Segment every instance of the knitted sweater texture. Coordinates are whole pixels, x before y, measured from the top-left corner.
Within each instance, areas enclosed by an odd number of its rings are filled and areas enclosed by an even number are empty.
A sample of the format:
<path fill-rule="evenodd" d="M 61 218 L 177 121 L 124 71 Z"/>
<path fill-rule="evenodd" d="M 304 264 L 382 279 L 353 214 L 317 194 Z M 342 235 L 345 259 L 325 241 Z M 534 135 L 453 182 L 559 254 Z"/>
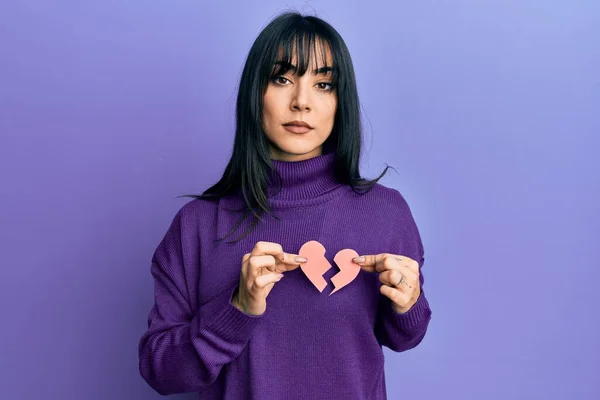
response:
<path fill-rule="evenodd" d="M 227 244 L 228 239 L 237 238 L 252 222 L 251 216 L 226 240 L 215 240 L 226 235 L 237 223 L 241 213 L 234 210 L 243 204 L 239 196 L 229 196 L 216 200 L 192 200 L 180 208 L 152 257 L 151 272 L 154 282 L 155 301 L 148 317 L 148 328 L 139 342 L 139 364 L 141 375 L 160 394 L 198 392 L 201 399 L 235 400 L 386 399 L 383 345 L 398 353 L 413 348 L 424 338 L 431 316 L 431 311 L 423 290 L 416 304 L 405 314 L 395 313 L 390 300 L 381 294 L 378 273 L 361 271 L 355 280 L 331 296 L 334 287 L 330 279 L 339 271 L 333 259 L 339 250 L 350 248 L 362 255 L 385 253 L 404 255 L 424 264 L 424 250 L 417 226 L 405 198 L 396 190 L 376 183 L 368 193 L 360 194 L 335 179 L 333 171 L 335 152 L 298 162 L 272 161 L 282 179 L 281 191 L 273 190 L 269 200 L 276 218 L 267 214 L 245 239 Z M 278 242 L 285 252 L 297 254 L 303 244 L 311 240 L 319 241 L 326 249 L 325 257 L 333 267 L 323 275 L 329 284 L 321 293 L 298 268 L 286 273 L 270 292 L 265 313 L 259 316 L 248 315 L 233 306 L 231 300 L 239 283 L 242 259 L 259 241 Z"/>

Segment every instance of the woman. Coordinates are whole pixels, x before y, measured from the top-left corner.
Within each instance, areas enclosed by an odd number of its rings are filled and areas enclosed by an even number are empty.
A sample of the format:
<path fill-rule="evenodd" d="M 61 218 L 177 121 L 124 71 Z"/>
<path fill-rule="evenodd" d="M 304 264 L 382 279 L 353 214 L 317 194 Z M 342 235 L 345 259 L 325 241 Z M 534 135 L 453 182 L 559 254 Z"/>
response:
<path fill-rule="evenodd" d="M 276 17 L 260 34 L 251 48 L 242 75 L 237 99 L 236 130 L 233 154 L 220 181 L 180 209 L 152 258 L 151 270 L 155 284 L 155 303 L 149 315 L 148 327 L 139 344 L 140 372 L 149 385 L 162 394 L 200 392 L 201 399 L 386 399 L 383 346 L 398 352 L 413 348 L 423 339 L 432 313 L 422 290 L 424 252 L 420 236 L 407 203 L 399 192 L 376 182 L 385 174 L 372 181 L 361 179 L 358 169 L 361 141 L 358 94 L 350 55 L 342 38 L 329 24 L 317 18 L 289 12 Z M 223 240 L 239 230 L 245 232 L 235 240 Z M 345 249 L 351 249 L 363 256 L 353 259 Z"/>

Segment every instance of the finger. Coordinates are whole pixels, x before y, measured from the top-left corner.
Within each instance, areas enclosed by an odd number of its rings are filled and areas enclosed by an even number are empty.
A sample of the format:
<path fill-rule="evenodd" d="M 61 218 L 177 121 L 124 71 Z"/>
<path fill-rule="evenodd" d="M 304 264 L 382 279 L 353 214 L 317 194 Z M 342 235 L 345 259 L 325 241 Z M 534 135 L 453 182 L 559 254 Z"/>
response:
<path fill-rule="evenodd" d="M 246 279 L 248 275 L 248 267 L 250 255 L 252 253 L 247 253 L 243 256 L 242 263 L 241 275 L 243 279 Z"/>
<path fill-rule="evenodd" d="M 379 279 L 382 284 L 394 287 L 397 285 L 401 278 L 404 278 L 402 274 L 399 272 L 395 270 L 388 270 L 383 272 L 379 275 Z"/>
<path fill-rule="evenodd" d="M 379 275 L 379 281 L 385 285 L 391 286 L 401 291 L 406 292 L 412 291 L 415 286 L 415 278 L 410 270 L 406 269 L 407 276 L 403 274 L 397 270 L 389 270 L 385 271 Z"/>
<path fill-rule="evenodd" d="M 407 293 L 402 292 L 397 289 L 384 285 L 382 285 L 380 289 L 381 294 L 387 297 L 395 303 L 399 305 L 403 305 L 408 304 L 411 299 L 411 295 Z"/>
<path fill-rule="evenodd" d="M 382 272 L 390 268 L 394 268 L 394 264 L 389 264 L 388 259 L 397 261 L 402 264 L 406 265 L 410 270 L 417 274 L 419 270 L 419 264 L 414 260 L 405 256 L 385 253 L 374 255 L 366 255 L 353 259 L 354 262 L 360 265 L 363 270 L 370 272 Z M 364 257 L 364 261 L 357 260 Z"/>
<path fill-rule="evenodd" d="M 248 262 L 251 276 L 255 277 L 260 275 L 260 269 L 265 268 L 271 272 L 275 272 L 275 267 L 276 261 L 274 257 L 270 255 L 259 255 L 255 256 L 251 256 Z"/>
<path fill-rule="evenodd" d="M 279 272 L 285 272 L 294 270 L 298 268 L 301 264 L 306 262 L 307 260 L 306 258 L 296 254 L 286 253 L 287 252 L 282 252 L 274 256 L 278 263 L 277 268 Z"/>
<path fill-rule="evenodd" d="M 395 255 L 393 256 L 399 260 L 402 264 L 406 265 L 409 269 L 415 273 L 418 273 L 419 269 L 419 263 L 413 259 L 409 257 L 400 255 Z"/>
<path fill-rule="evenodd" d="M 283 270 L 288 271 L 295 269 L 299 266 L 300 263 L 308 261 L 306 259 L 298 255 L 284 252 L 281 245 L 277 243 L 269 242 L 258 242 L 253 249 L 251 254 L 252 256 L 265 255 L 270 255 L 275 257 L 276 261 L 285 265 Z"/>
<path fill-rule="evenodd" d="M 278 282 L 283 278 L 283 274 L 269 273 L 267 274 L 261 275 L 257 277 L 254 281 L 254 287 L 260 289 L 264 289 L 267 285 L 272 284 Z"/>
<path fill-rule="evenodd" d="M 400 271 L 404 276 L 410 275 L 414 275 L 415 273 L 411 267 L 411 262 L 409 258 L 395 255 L 391 254 L 387 254 L 376 264 L 375 269 L 378 272 L 383 272 L 391 269 Z M 418 270 L 416 272 L 418 275 Z"/>
<path fill-rule="evenodd" d="M 386 254 L 385 257 L 376 264 L 375 268 L 377 272 L 382 272 L 390 270 L 398 270 L 401 268 L 401 264 L 395 256 L 390 254 Z"/>
<path fill-rule="evenodd" d="M 251 253 L 251 256 L 266 255 L 276 255 L 284 251 L 283 250 L 281 244 L 270 242 L 261 241 L 256 243 Z"/>
<path fill-rule="evenodd" d="M 418 269 L 416 273 L 406 263 L 406 261 L 399 261 L 397 257 L 393 256 L 386 259 L 385 264 L 389 266 L 388 270 L 395 270 L 399 272 L 403 276 L 405 280 L 412 282 L 418 279 Z M 397 280 L 394 282 L 398 282 Z"/>
<path fill-rule="evenodd" d="M 382 253 L 377 255 L 362 256 L 365 258 L 365 262 L 359 263 L 362 269 L 371 272 L 381 272 L 385 271 L 389 269 L 398 269 L 398 265 L 399 261 L 395 257 L 394 255 L 387 253 Z"/>
<path fill-rule="evenodd" d="M 383 253 L 375 255 L 365 255 L 358 257 L 354 258 L 352 261 L 360 265 L 361 269 L 370 272 L 375 272 L 378 264 L 386 257 L 387 253 Z"/>

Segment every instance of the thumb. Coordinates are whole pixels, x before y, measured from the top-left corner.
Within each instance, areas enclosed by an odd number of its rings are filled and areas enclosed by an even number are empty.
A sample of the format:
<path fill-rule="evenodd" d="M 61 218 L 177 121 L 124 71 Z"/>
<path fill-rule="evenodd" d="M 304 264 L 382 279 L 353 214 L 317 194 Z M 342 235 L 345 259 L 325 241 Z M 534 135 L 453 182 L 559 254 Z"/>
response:
<path fill-rule="evenodd" d="M 375 272 L 378 261 L 380 263 L 383 258 L 384 254 L 379 254 L 377 255 L 363 255 L 359 257 L 355 257 L 352 261 L 358 264 L 364 270 L 368 272 Z"/>
<path fill-rule="evenodd" d="M 281 263 L 276 268 L 278 272 L 285 272 L 294 270 L 298 268 L 302 263 L 307 263 L 307 258 L 294 254 L 282 252 L 278 256 L 274 257 Z"/>
<path fill-rule="evenodd" d="M 283 274 L 269 273 L 267 274 L 261 275 L 256 278 L 254 282 L 254 283 L 258 288 L 263 289 L 270 284 L 273 284 L 278 282 L 283 278 Z"/>

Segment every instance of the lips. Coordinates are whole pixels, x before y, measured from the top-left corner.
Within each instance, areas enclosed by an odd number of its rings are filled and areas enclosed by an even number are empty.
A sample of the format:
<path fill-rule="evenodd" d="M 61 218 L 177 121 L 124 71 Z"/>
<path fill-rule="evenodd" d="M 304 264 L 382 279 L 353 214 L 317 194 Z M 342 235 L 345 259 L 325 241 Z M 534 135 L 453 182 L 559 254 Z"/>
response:
<path fill-rule="evenodd" d="M 293 121 L 283 124 L 284 128 L 290 132 L 293 133 L 298 134 L 302 134 L 306 133 L 312 129 L 314 129 L 309 124 L 303 121 Z"/>
<path fill-rule="evenodd" d="M 284 124 L 282 125 L 287 126 L 294 126 L 303 127 L 307 128 L 312 129 L 312 126 L 311 126 L 307 123 L 303 121 L 294 120 Z"/>

